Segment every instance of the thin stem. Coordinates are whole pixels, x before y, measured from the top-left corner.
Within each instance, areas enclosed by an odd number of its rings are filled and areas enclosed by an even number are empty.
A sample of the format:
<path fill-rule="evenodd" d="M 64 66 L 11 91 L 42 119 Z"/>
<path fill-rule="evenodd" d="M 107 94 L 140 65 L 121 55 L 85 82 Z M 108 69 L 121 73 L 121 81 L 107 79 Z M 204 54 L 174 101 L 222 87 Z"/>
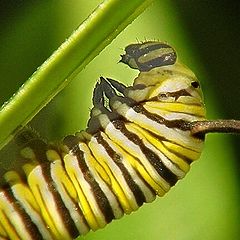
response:
<path fill-rule="evenodd" d="M 206 121 L 196 121 L 191 123 L 189 127 L 192 134 L 195 135 L 201 136 L 211 132 L 214 133 L 234 133 L 239 134 L 240 132 L 240 120 L 208 120 Z"/>
<path fill-rule="evenodd" d="M 106 46 L 129 24 L 148 6 L 154 1 L 152 0 L 133 0 L 129 1 L 115 0 L 105 0 L 73 33 L 37 70 L 10 100 L 0 108 L 0 148 L 10 141 L 14 135 L 21 127 L 25 125 L 59 92 Z"/>

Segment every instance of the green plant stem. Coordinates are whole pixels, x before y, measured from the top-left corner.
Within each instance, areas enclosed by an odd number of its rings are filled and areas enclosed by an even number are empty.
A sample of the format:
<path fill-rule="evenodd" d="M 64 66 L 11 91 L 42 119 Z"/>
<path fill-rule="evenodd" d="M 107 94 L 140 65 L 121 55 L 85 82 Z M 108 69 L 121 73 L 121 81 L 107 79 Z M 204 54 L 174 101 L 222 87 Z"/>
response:
<path fill-rule="evenodd" d="M 48 58 L 26 82 L 12 98 L 8 102 L 4 104 L 0 110 L 0 148 L 6 144 L 22 126 L 26 125 L 46 104 L 70 82 L 74 77 L 78 73 L 107 45 L 129 24 L 154 0 L 133 0 L 129 1 L 117 0 L 106 0 L 83 22 L 61 46 Z"/>

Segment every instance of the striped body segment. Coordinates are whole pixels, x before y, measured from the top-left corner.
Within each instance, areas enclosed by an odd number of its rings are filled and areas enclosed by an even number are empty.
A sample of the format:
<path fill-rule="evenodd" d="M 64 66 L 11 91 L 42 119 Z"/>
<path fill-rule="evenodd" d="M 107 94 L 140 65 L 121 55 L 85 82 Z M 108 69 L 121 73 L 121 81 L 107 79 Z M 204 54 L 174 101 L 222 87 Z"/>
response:
<path fill-rule="evenodd" d="M 30 132 L 25 132 L 25 138 L 29 140 L 22 149 L 20 153 L 22 164 L 21 172 L 13 170 L 6 172 L 4 176 L 5 185 L 0 188 L 0 239 L 50 239 L 71 239 L 103 227 L 114 219 L 118 219 L 136 210 L 145 203 L 152 202 L 156 196 L 163 196 L 178 180 L 183 178 L 188 171 L 192 162 L 199 158 L 203 145 L 203 139 L 190 135 L 189 122 L 205 120 L 205 109 L 199 83 L 194 74 L 186 67 L 178 62 L 175 51 L 168 44 L 157 42 L 147 42 L 129 45 L 125 50 L 126 52 L 120 61 L 140 71 L 132 86 L 128 87 L 114 80 L 101 78 L 94 90 L 91 116 L 86 130 L 66 137 L 59 146 L 46 143 Z"/>

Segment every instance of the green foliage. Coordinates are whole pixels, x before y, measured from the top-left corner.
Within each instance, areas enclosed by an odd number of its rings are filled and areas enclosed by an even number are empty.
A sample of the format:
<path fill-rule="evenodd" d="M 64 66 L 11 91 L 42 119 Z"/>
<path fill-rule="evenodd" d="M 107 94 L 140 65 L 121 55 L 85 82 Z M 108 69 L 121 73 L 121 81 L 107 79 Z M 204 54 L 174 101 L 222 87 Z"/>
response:
<path fill-rule="evenodd" d="M 135 18 L 153 1 L 149 0 L 134 0 L 127 3 L 117 0 L 109 0 L 102 3 L 72 34 L 32 75 L 12 98 L 8 103 L 4 105 L 0 111 L 0 147 L 6 141 L 22 126 L 26 125 L 33 117 L 42 108 L 60 91 L 68 84 L 71 79 L 72 79 L 108 44 Z M 111 21 L 108 20 L 110 15 L 112 16 Z"/>
<path fill-rule="evenodd" d="M 208 240 L 217 239 L 221 240 L 238 239 L 239 231 L 238 224 L 239 214 L 237 181 L 234 172 L 233 154 L 229 138 L 224 136 L 208 136 L 204 152 L 200 160 L 193 165 L 191 170 L 184 180 L 177 184 L 165 197 L 143 207 L 135 213 L 120 220 L 114 222 L 105 228 L 80 239 L 96 240 L 101 239 L 107 240 L 113 239 L 136 240 L 160 239 L 169 240 L 204 239 Z M 45 108 L 35 117 L 31 123 L 42 135 L 52 139 L 58 139 L 67 134 L 75 132 L 85 127 L 91 105 L 91 96 L 94 84 L 101 75 L 114 78 L 126 83 L 130 84 L 137 73 L 129 69 L 125 65 L 117 64 L 125 46 L 138 40 L 155 39 L 166 41 L 175 47 L 181 60 L 194 70 L 201 81 L 205 95 L 209 118 L 218 118 L 216 101 L 212 97 L 208 84 L 209 78 L 198 58 L 196 52 L 177 13 L 172 1 L 156 1 L 153 5 L 142 14 L 80 73 L 76 75 L 72 82 Z M 1 63 L 0 70 L 2 78 L 0 82 L 1 100 L 6 100 L 43 61 L 69 34 L 97 5 L 101 1 L 87 1 L 68 0 L 53 4 L 49 1 L 37 4 L 27 4 L 21 8 L 19 12 L 15 11 L 13 20 L 8 19 L 8 24 L 0 40 Z M 98 45 L 98 34 L 85 36 L 84 52 L 87 57 L 86 41 L 89 44 Z M 123 10 L 115 8 L 115 12 L 108 13 L 108 24 L 117 19 Z M 17 116 L 21 115 L 24 108 L 20 107 L 14 110 Z M 65 78 L 61 70 L 53 78 Z M 61 66 L 69 65 L 69 58 L 65 58 Z M 29 105 L 33 104 L 35 95 L 28 100 Z M 7 125 L 2 126 L 1 129 L 7 128 L 13 119 L 9 119 Z M 39 95 L 45 94 L 45 90 L 39 87 Z M 99 34 L 103 31 L 104 25 L 98 26 Z M 120 1 L 125 3 L 124 8 L 129 9 L 125 1 Z M 49 87 L 51 78 L 45 84 Z"/>

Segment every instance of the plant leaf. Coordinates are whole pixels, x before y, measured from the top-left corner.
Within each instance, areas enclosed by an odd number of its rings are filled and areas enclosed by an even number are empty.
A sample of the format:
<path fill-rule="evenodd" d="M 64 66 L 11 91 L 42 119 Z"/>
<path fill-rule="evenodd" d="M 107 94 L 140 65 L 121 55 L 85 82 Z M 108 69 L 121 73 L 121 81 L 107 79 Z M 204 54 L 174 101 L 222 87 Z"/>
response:
<path fill-rule="evenodd" d="M 96 56 L 98 55 L 103 48 L 107 45 L 150 4 L 154 0 L 132 0 L 127 2 L 119 0 L 107 0 L 100 4 L 96 9 L 72 34 L 37 70 L 8 102 L 4 104 L 0 110 L 0 147 L 7 143 L 13 137 L 17 130 L 26 124 L 60 91 Z"/>

